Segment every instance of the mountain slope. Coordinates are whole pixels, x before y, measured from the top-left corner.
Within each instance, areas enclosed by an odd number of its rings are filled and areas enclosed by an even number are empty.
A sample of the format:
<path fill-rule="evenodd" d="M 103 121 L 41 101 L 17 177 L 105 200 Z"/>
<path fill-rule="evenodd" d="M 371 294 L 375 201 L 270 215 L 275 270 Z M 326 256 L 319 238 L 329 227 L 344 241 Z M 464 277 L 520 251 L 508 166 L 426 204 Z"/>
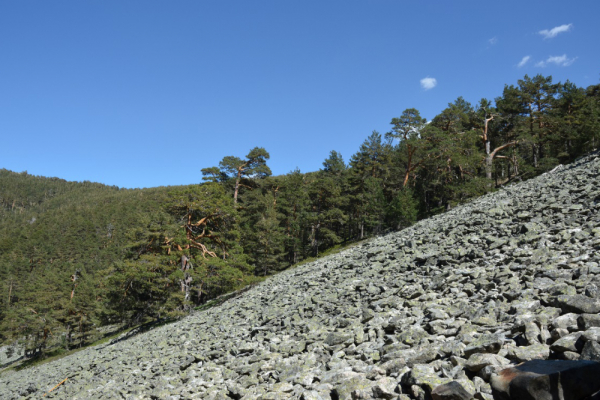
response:
<path fill-rule="evenodd" d="M 82 345 L 95 341 L 101 333 L 96 329 L 102 324 L 138 324 L 158 315 L 166 317 L 182 314 L 195 305 L 255 279 L 240 253 L 236 213 L 225 190 L 215 184 L 194 185 L 140 189 L 120 189 L 90 182 L 69 182 L 54 178 L 37 177 L 0 170 L 0 308 L 0 344 L 12 344 L 18 341 L 28 350 L 41 349 L 45 351 Z M 184 254 L 195 268 L 189 273 L 177 268 Z M 188 239 L 195 239 L 193 245 L 202 249 L 213 258 L 207 268 L 204 254 L 189 248 Z M 184 297 L 179 289 L 181 281 L 186 281 L 189 289 Z M 0 347 L 0 367 L 9 360 L 5 360 Z M 190 226 L 183 228 L 186 219 Z"/>
<path fill-rule="evenodd" d="M 3 294 L 0 304 L 0 342 L 11 342 L 18 338 L 39 336 L 41 332 L 53 331 L 55 340 L 47 340 L 51 346 L 68 326 L 85 326 L 86 330 L 97 321 L 103 307 L 101 300 L 103 294 L 99 282 L 99 271 L 126 257 L 130 229 L 143 229 L 148 223 L 149 216 L 161 209 L 170 188 L 127 190 L 89 182 L 68 182 L 60 179 L 39 177 L 2 170 L 0 174 L 0 289 Z M 71 278 L 74 274 L 78 275 L 76 288 Z"/>
<path fill-rule="evenodd" d="M 346 251 L 282 273 L 213 308 L 146 333 L 85 350 L 67 358 L 19 372 L 11 371 L 0 375 L 0 398 L 38 398 L 65 378 L 69 379 L 46 397 L 75 399 L 100 398 L 305 399 L 348 399 L 352 398 L 419 399 L 428 398 L 433 387 L 454 380 L 479 398 L 491 398 L 490 376 L 506 365 L 534 358 L 575 359 L 600 357 L 598 348 L 600 319 L 600 187 L 600 159 L 597 152 L 573 164 L 478 199 L 442 215 L 424 220 L 405 230 L 375 239 Z"/>

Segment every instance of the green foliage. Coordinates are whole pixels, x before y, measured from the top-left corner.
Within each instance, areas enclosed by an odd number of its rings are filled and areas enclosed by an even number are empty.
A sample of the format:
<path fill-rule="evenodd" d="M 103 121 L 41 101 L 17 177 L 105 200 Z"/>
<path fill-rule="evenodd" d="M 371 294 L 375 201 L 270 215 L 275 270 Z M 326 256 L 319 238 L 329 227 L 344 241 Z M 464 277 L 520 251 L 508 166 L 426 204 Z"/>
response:
<path fill-rule="evenodd" d="M 229 186 L 233 186 L 233 195 L 234 203 L 237 205 L 239 190 L 244 187 L 249 188 L 253 180 L 266 178 L 271 175 L 271 170 L 265 163 L 270 157 L 269 153 L 263 148 L 256 147 L 247 154 L 245 161 L 235 156 L 225 156 L 219 164 L 219 168 L 215 167 L 207 168 L 202 169 L 203 179 L 213 182 L 224 182 Z"/>
<path fill-rule="evenodd" d="M 243 211 L 243 240 L 244 246 L 256 273 L 265 276 L 280 269 L 285 265 L 282 261 L 284 254 L 284 247 L 286 238 L 281 221 L 283 217 L 278 211 L 277 203 L 281 184 L 278 179 L 267 179 L 258 184 L 257 188 L 247 194 L 245 201 L 246 206 Z"/>
<path fill-rule="evenodd" d="M 323 171 L 329 174 L 341 176 L 339 175 L 343 174 L 346 170 L 346 165 L 341 154 L 334 150 L 332 150 L 329 157 L 323 162 Z"/>
<path fill-rule="evenodd" d="M 110 313 L 104 316 L 107 321 L 115 318 L 133 324 L 141 323 L 147 318 L 177 318 L 195 306 L 208 299 L 238 288 L 244 283 L 244 275 L 251 272 L 239 244 L 239 233 L 237 225 L 237 213 L 223 187 L 215 183 L 192 185 L 169 191 L 161 210 L 149 216 L 144 225 L 129 230 L 129 258 L 120 263 L 116 263 L 104 273 Z"/>
<path fill-rule="evenodd" d="M 388 221 L 398 230 L 409 226 L 416 222 L 418 213 L 418 201 L 415 199 L 413 190 L 408 187 L 397 192 L 397 193 L 387 207 L 386 212 Z"/>

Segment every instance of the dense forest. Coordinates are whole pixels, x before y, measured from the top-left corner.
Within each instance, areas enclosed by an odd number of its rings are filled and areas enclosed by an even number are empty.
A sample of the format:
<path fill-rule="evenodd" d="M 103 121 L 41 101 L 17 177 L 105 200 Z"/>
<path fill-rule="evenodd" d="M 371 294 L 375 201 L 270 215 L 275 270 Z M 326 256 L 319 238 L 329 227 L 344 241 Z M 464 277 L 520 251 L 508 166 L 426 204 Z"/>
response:
<path fill-rule="evenodd" d="M 96 327 L 106 324 L 132 325 L 158 318 L 177 318 L 215 297 L 243 287 L 326 250 L 403 227 L 515 181 L 527 179 L 571 161 L 597 147 L 600 140 L 600 84 L 583 89 L 571 83 L 552 83 L 552 78 L 539 75 L 504 87 L 502 96 L 492 101 L 484 99 L 473 105 L 460 96 L 429 122 L 415 109 L 407 109 L 391 119 L 390 132 L 372 132 L 347 163 L 334 149 L 318 172 L 293 171 L 285 175 L 273 176 L 268 166 L 269 152 L 258 146 L 243 157 L 225 156 L 217 167 L 198 168 L 199 184 L 145 189 L 122 189 L 89 182 L 73 182 L 0 170 L 0 344 L 20 340 L 29 348 L 80 346 L 94 339 Z"/>

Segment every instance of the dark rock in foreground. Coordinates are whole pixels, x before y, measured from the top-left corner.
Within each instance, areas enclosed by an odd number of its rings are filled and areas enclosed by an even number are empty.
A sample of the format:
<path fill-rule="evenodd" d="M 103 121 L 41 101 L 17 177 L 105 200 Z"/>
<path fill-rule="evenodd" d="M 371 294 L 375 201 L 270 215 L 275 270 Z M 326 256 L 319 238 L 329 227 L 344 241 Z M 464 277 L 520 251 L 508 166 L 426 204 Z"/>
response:
<path fill-rule="evenodd" d="M 600 279 L 600 161 L 595 154 L 562 169 L 504 189 L 398 232 L 282 273 L 215 308 L 194 314 L 178 322 L 110 344 L 89 348 L 67 358 L 25 370 L 0 374 L 0 399 L 38 399 L 48 392 L 46 398 L 75 399 L 288 399 L 307 400 L 362 399 L 429 400 L 459 386 L 476 399 L 492 400 L 492 383 L 506 375 L 503 370 L 523 372 L 517 364 L 537 365 L 538 360 L 561 360 L 586 371 L 596 368 L 590 361 L 600 356 L 600 318 L 597 299 Z M 55 391 L 47 392 L 68 377 Z"/>
<path fill-rule="evenodd" d="M 582 400 L 600 391 L 600 363 L 591 361 L 582 361 L 534 360 L 503 370 L 497 375 L 492 376 L 491 383 L 494 399 L 503 400 L 517 399 L 528 400 L 551 400 L 555 399 L 570 400 Z"/>

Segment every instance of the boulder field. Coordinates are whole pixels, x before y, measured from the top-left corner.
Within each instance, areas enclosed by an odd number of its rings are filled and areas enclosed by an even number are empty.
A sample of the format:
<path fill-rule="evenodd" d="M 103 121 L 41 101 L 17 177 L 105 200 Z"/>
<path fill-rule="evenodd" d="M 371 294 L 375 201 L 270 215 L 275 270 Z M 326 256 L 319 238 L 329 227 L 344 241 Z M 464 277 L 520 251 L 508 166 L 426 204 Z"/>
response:
<path fill-rule="evenodd" d="M 319 400 L 356 399 L 585 399 L 600 391 L 600 157 L 596 153 L 521 184 L 508 186 L 399 232 L 379 237 L 347 250 L 283 272 L 213 308 L 193 314 L 177 322 L 81 351 L 63 359 L 19 371 L 8 371 L 0 374 L 0 398 L 5 399 L 118 399 L 288 399 Z"/>

